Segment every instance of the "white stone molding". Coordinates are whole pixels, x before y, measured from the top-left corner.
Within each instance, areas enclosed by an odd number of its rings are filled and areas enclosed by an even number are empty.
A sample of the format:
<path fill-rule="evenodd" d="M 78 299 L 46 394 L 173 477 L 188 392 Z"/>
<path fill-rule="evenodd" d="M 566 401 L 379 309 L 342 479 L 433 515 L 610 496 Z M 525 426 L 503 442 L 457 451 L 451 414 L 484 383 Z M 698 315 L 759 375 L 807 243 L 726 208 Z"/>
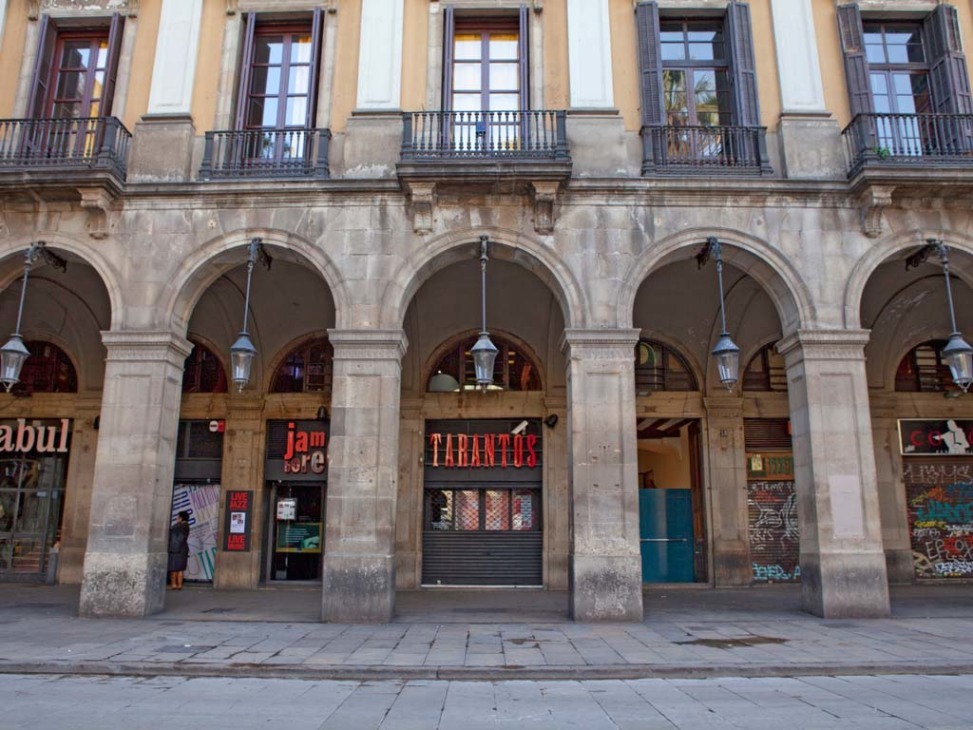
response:
<path fill-rule="evenodd" d="M 771 0 L 773 27 L 783 114 L 794 113 L 827 114 L 826 110 L 811 0 Z"/>
<path fill-rule="evenodd" d="M 186 358 L 193 350 L 193 343 L 181 335 L 165 331 L 126 331 L 106 330 L 101 332 L 103 343 L 106 349 L 106 361 L 119 362 L 146 362 L 165 361 L 182 369 Z"/>
<path fill-rule="evenodd" d="M 610 108 L 614 107 L 609 9 L 607 0 L 568 0 L 567 7 L 570 104 L 571 108 Z"/>
<path fill-rule="evenodd" d="M 358 70 L 357 109 L 364 111 L 386 111 L 399 109 L 401 105 L 402 46 L 403 42 L 403 0 L 363 0 L 362 7 Z"/>
<path fill-rule="evenodd" d="M 202 0 L 163 0 L 153 71 L 148 109 L 148 114 L 190 114 L 199 45 L 199 40 L 202 15 Z"/>
<path fill-rule="evenodd" d="M 400 330 L 368 329 L 328 329 L 328 338 L 334 349 L 334 360 L 391 360 L 400 361 L 408 347 L 408 340 L 404 331 Z"/>
<path fill-rule="evenodd" d="M 0 49 L 2 49 L 3 35 L 5 26 L 7 11 L 7 0 L 0 0 Z"/>

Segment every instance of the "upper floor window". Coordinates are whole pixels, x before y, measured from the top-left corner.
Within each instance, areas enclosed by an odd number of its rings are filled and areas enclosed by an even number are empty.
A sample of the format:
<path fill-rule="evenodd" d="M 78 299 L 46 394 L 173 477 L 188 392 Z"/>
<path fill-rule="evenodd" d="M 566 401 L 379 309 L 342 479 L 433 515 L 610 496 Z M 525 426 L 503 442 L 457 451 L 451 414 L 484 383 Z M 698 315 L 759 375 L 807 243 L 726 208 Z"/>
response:
<path fill-rule="evenodd" d="M 322 337 L 308 341 L 293 349 L 279 366 L 274 376 L 271 392 L 280 393 L 307 392 L 331 392 L 333 369 L 333 348 L 327 338 Z"/>
<path fill-rule="evenodd" d="M 199 343 L 194 343 L 194 348 L 185 361 L 182 391 L 184 393 L 227 393 L 227 382 L 224 368 L 222 363 L 210 349 Z"/>
<path fill-rule="evenodd" d="M 942 351 L 948 341 L 943 340 L 931 340 L 916 346 L 903 358 L 898 367 L 895 380 L 895 390 L 901 392 L 940 392 L 958 390 L 958 386 L 953 382 L 949 368 L 942 355 Z"/>
<path fill-rule="evenodd" d="M 110 116 L 120 53 L 124 18 L 116 13 L 104 25 L 79 28 L 68 26 L 61 27 L 47 15 L 40 16 L 38 48 L 33 74 L 28 117 L 35 118 L 77 119 Z"/>
<path fill-rule="evenodd" d="M 663 19 L 660 23 L 659 38 L 663 68 L 664 101 L 666 124 L 673 126 L 718 126 L 731 124 L 730 93 L 724 32 L 721 21 L 705 20 L 683 20 L 671 21 Z"/>
<path fill-rule="evenodd" d="M 437 363 L 427 383 L 427 391 L 432 392 L 452 392 L 464 390 L 476 390 L 477 384 L 474 364 L 470 351 L 479 336 L 475 334 L 466 336 L 450 345 Z M 491 338 L 499 351 L 495 361 L 493 379 L 495 389 L 518 391 L 532 391 L 541 389 L 541 381 L 538 367 L 526 352 L 509 340 L 492 333 Z"/>
<path fill-rule="evenodd" d="M 13 394 L 52 393 L 76 393 L 78 389 L 77 375 L 73 363 L 63 350 L 50 342 L 40 341 L 27 341 L 25 344 L 30 354 L 24 363 L 19 382 L 12 390 Z"/>
<path fill-rule="evenodd" d="M 654 391 L 698 391 L 696 380 L 683 356 L 667 346 L 654 340 L 640 339 L 635 348 L 635 385 L 637 395 L 647 395 Z"/>
<path fill-rule="evenodd" d="M 905 114 L 928 113 L 932 111 L 928 73 L 920 24 L 863 23 L 866 56 L 869 64 L 869 81 L 875 112 Z"/>
<path fill-rule="evenodd" d="M 777 352 L 775 342 L 763 347 L 751 360 L 744 371 L 743 380 L 743 389 L 749 391 L 765 391 L 786 392 L 788 388 L 786 374 L 786 369 L 783 357 Z"/>

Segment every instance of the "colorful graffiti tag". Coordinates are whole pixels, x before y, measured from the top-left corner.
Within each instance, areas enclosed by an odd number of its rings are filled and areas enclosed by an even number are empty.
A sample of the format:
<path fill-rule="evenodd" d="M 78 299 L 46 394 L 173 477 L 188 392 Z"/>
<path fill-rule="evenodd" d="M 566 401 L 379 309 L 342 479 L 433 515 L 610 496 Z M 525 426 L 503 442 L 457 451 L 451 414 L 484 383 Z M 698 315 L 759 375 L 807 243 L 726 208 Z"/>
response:
<path fill-rule="evenodd" d="M 914 565 L 918 578 L 973 578 L 973 462 L 917 463 L 908 460 L 903 469 Z"/>
<path fill-rule="evenodd" d="M 795 490 L 793 481 L 753 481 L 748 483 L 748 529 L 754 582 L 794 582 L 800 580 L 799 537 Z"/>
<path fill-rule="evenodd" d="M 196 485 L 176 484 L 174 488 L 172 514 L 174 520 L 179 511 L 184 510 L 190 512 L 189 559 L 184 579 L 192 581 L 213 581 L 219 517 L 220 485 Z"/>

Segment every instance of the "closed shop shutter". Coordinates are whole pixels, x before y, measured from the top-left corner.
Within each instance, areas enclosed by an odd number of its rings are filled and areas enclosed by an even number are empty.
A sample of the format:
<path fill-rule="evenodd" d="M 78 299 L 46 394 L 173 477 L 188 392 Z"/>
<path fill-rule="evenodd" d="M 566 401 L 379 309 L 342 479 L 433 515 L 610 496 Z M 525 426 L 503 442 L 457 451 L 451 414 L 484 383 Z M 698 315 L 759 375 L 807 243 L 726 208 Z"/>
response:
<path fill-rule="evenodd" d="M 905 487 L 908 519 L 915 571 L 918 579 L 973 579 L 973 459 L 952 457 L 907 457 L 903 459 L 903 480 Z"/>

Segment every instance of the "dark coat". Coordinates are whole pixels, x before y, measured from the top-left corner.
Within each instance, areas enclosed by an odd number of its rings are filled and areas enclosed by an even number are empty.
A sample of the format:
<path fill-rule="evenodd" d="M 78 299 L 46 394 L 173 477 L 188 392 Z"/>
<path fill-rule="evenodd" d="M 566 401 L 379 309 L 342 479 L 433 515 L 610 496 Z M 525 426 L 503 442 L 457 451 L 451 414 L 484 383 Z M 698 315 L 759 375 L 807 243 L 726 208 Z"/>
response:
<path fill-rule="evenodd" d="M 168 572 L 175 572 L 183 571 L 187 568 L 189 551 L 188 540 L 190 529 L 188 522 L 179 522 L 171 527 L 169 538 L 168 553 Z"/>

